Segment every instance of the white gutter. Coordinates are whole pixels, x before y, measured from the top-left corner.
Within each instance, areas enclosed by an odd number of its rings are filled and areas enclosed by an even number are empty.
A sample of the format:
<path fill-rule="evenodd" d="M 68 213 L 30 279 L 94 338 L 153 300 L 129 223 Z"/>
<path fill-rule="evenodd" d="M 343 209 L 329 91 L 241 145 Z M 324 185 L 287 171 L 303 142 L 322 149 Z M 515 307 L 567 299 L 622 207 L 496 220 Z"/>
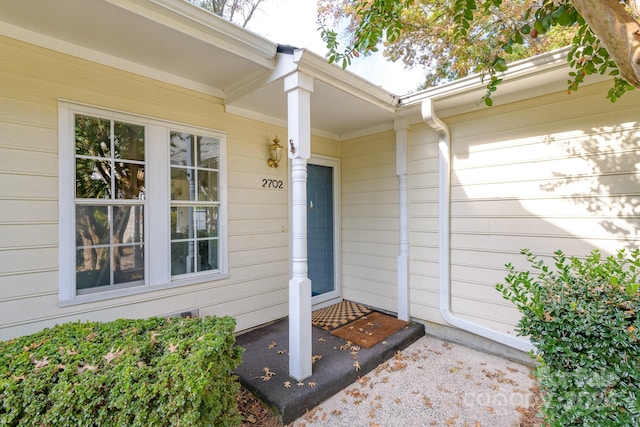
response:
<path fill-rule="evenodd" d="M 530 79 L 535 76 L 548 74 L 554 70 L 569 71 L 567 57 L 571 47 L 565 47 L 511 63 L 507 71 L 498 75 L 503 81 L 494 97 L 503 95 L 507 89 L 507 82 Z M 453 99 L 457 96 L 479 90 L 481 97 L 486 89 L 486 85 L 481 74 L 472 74 L 465 77 L 432 87 L 416 93 L 404 95 L 399 98 L 400 106 L 410 106 L 428 98 L 441 100 L 445 98 Z M 531 82 L 539 93 L 546 88 L 540 88 L 535 82 Z M 517 86 L 513 90 L 519 93 L 526 87 Z M 566 77 L 562 76 L 561 84 L 565 86 Z"/>
<path fill-rule="evenodd" d="M 433 98 L 427 98 L 422 100 L 421 108 L 423 121 L 439 134 L 439 251 L 439 304 L 440 312 L 445 321 L 451 325 L 461 329 L 516 349 L 527 352 L 534 348 L 530 342 L 457 316 L 451 311 L 450 262 L 450 185 L 451 163 L 450 132 L 448 126 L 435 115 L 433 108 Z"/>
<path fill-rule="evenodd" d="M 221 49 L 234 53 L 268 69 L 274 69 L 277 44 L 263 37 L 251 32 L 204 9 L 188 2 L 171 0 L 106 0 L 107 2 L 152 21 L 163 25 Z"/>

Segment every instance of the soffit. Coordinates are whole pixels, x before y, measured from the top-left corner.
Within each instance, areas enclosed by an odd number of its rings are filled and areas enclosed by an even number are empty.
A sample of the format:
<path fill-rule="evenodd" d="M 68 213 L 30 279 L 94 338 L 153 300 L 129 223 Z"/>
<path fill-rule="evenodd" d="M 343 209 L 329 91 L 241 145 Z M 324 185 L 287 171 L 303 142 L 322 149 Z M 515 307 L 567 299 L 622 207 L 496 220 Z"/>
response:
<path fill-rule="evenodd" d="M 398 118 L 396 110 L 397 98 L 393 95 L 370 82 L 333 64 L 329 64 L 324 58 L 303 49 L 296 49 L 293 53 L 279 54 L 276 70 L 270 75 L 261 77 L 257 82 L 253 82 L 254 90 L 248 91 L 237 90 L 237 96 L 231 95 L 225 103 L 228 112 L 271 122 L 286 126 L 287 116 L 287 95 L 284 90 L 284 78 L 292 73 L 299 72 L 314 79 L 313 90 L 310 96 L 310 114 L 312 133 L 339 140 L 343 140 L 376 132 L 393 129 L 394 120 Z"/>
<path fill-rule="evenodd" d="M 314 89 L 310 96 L 310 120 L 313 133 L 338 140 L 343 140 L 351 137 L 376 131 L 393 129 L 393 122 L 397 117 L 396 113 L 381 108 L 337 88 L 326 82 L 315 79 L 314 84 Z M 284 91 L 284 84 L 283 79 L 278 79 L 267 84 L 226 106 L 227 112 L 277 124 L 286 127 L 288 113 L 287 100 L 287 95 Z"/>
<path fill-rule="evenodd" d="M 242 29 L 218 17 L 184 1 L 166 0 L 58 0 L 52 1 L 30 0 L 0 0 L 0 20 L 10 25 L 3 29 L 12 37 L 18 28 L 27 41 L 78 56 L 124 69 L 134 68 L 134 72 L 141 70 L 157 70 L 158 74 L 169 78 L 174 75 L 177 80 L 195 88 L 220 96 L 226 88 L 231 86 L 239 80 L 273 68 L 277 45 Z"/>

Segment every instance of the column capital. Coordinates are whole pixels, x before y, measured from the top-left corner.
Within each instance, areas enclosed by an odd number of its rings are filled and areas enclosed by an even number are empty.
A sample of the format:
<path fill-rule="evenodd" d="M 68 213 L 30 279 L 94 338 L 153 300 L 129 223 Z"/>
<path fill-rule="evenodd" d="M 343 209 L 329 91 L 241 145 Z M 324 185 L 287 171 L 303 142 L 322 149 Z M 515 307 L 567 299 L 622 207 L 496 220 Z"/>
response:
<path fill-rule="evenodd" d="M 289 75 L 284 78 L 284 87 L 285 93 L 295 89 L 301 89 L 305 90 L 309 92 L 313 92 L 314 88 L 314 79 L 300 72 L 295 72 Z"/>

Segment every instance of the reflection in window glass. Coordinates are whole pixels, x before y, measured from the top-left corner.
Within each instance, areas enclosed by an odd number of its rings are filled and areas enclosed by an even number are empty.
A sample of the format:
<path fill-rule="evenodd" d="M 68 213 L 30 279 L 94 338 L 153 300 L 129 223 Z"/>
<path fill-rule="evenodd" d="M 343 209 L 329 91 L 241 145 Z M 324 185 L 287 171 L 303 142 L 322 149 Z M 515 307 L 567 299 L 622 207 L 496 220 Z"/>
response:
<path fill-rule="evenodd" d="M 115 122 L 114 123 L 114 144 L 115 158 L 130 160 L 144 161 L 144 126 Z"/>
<path fill-rule="evenodd" d="M 181 275 L 219 269 L 218 251 L 219 168 L 220 144 L 219 139 L 172 131 L 170 136 L 171 176 L 171 195 L 172 205 L 170 210 L 171 230 L 171 275 Z"/>
<path fill-rule="evenodd" d="M 198 137 L 197 141 L 198 143 L 198 147 L 197 152 L 199 153 L 198 162 L 198 166 L 200 167 L 212 169 L 218 169 L 219 149 L 219 141 L 217 138 L 203 137 Z"/>
<path fill-rule="evenodd" d="M 104 118 L 75 115 L 75 178 L 76 186 L 75 197 L 76 271 L 76 290 L 80 293 L 107 286 L 128 286 L 144 283 L 144 210 L 145 188 L 145 126 L 118 122 Z"/>

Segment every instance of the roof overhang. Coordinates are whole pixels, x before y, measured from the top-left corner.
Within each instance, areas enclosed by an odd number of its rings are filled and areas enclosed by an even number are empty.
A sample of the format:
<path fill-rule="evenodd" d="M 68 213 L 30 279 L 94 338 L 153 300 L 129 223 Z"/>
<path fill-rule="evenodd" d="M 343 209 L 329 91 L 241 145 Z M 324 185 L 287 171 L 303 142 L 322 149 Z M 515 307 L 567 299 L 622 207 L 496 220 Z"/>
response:
<path fill-rule="evenodd" d="M 183 0 L 60 0 L 52 1 L 30 0 L 1 0 L 0 34 L 64 53 L 218 97 L 225 106 L 227 112 L 286 127 L 287 123 L 287 96 L 284 90 L 284 78 L 297 71 L 314 78 L 314 89 L 311 98 L 311 127 L 315 134 L 341 140 L 393 129 L 395 120 L 402 119 L 414 124 L 422 121 L 420 108 L 422 99 L 431 98 L 441 117 L 489 108 L 478 102 L 486 90 L 486 84 L 478 74 L 413 94 L 399 97 L 307 50 L 280 46 Z M 568 70 L 566 58 L 568 49 L 562 49 L 511 64 L 509 70 L 501 75 L 503 82 L 493 97 L 496 105 L 565 90 Z"/>
<path fill-rule="evenodd" d="M 30 0 L 2 0 L 2 12 L 0 16 L 0 34 L 99 63 L 157 79 L 224 98 L 224 90 L 242 79 L 274 68 L 277 45 L 190 3 L 180 0 L 60 0 L 52 1 Z"/>
<path fill-rule="evenodd" d="M 503 81 L 492 95 L 493 104 L 497 106 L 558 92 L 567 91 L 570 67 L 566 59 L 571 47 L 566 47 L 509 64 L 508 70 L 498 75 Z M 440 117 L 446 117 L 489 108 L 482 101 L 482 97 L 486 94 L 488 81 L 484 81 L 483 75 L 475 74 L 451 82 L 401 97 L 398 112 L 402 117 L 410 117 L 412 122 L 422 121 L 420 110 L 422 101 L 429 98 L 433 101 Z M 608 79 L 608 76 L 588 76 L 585 85 Z"/>
<path fill-rule="evenodd" d="M 269 75 L 259 76 L 253 81 L 235 88 L 226 100 L 226 108 L 228 112 L 275 123 L 286 126 L 287 114 L 287 99 L 284 90 L 284 78 L 295 72 L 300 72 L 314 79 L 314 89 L 311 98 L 311 124 L 313 133 L 319 135 L 338 140 L 343 140 L 364 134 L 393 129 L 394 120 L 398 118 L 397 113 L 398 98 L 383 89 L 360 77 L 333 64 L 329 64 L 324 58 L 312 52 L 302 49 L 296 49 L 289 53 L 279 53 L 276 69 Z"/>

